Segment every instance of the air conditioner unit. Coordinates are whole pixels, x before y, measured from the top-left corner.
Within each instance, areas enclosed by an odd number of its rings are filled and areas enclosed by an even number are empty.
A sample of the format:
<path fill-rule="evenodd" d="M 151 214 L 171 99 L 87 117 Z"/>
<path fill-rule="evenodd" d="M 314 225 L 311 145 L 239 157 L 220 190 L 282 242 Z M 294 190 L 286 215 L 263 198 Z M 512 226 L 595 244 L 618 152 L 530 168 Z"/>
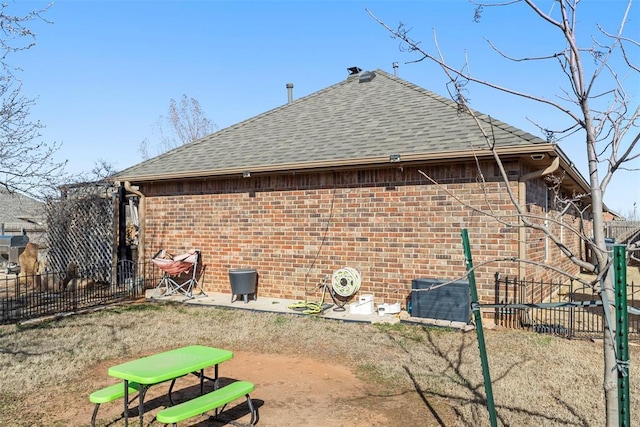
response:
<path fill-rule="evenodd" d="M 416 317 L 461 322 L 468 324 L 470 320 L 470 304 L 469 281 L 457 281 L 441 286 L 436 286 L 449 282 L 449 280 L 425 278 L 412 279 L 412 290 L 420 289 L 424 291 L 411 292 L 411 316 Z M 436 287 L 432 290 L 426 290 L 434 287 Z"/>

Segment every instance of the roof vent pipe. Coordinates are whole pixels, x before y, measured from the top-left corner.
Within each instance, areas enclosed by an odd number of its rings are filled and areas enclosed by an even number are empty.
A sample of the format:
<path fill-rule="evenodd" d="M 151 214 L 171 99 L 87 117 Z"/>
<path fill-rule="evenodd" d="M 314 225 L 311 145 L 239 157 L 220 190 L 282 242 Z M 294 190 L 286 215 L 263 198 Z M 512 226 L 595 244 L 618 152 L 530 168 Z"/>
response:
<path fill-rule="evenodd" d="M 291 104 L 293 101 L 293 87 L 294 87 L 293 83 L 286 83 L 286 86 L 288 94 L 288 104 Z"/>
<path fill-rule="evenodd" d="M 394 76 L 396 76 L 397 78 L 398 72 L 398 62 L 393 62 L 392 64 L 394 71 Z"/>

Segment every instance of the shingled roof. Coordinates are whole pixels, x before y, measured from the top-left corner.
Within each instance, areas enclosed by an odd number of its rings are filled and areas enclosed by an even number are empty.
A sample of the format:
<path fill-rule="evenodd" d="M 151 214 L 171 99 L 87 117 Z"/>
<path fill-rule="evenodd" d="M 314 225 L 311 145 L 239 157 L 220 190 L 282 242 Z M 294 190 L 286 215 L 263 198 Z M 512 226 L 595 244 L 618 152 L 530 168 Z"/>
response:
<path fill-rule="evenodd" d="M 217 132 L 124 170 L 115 177 L 120 180 L 140 181 L 189 178 L 235 174 L 244 171 L 257 172 L 304 170 L 318 168 L 388 163 L 390 155 L 399 154 L 403 160 L 426 160 L 459 158 L 488 148 L 470 114 L 459 114 L 457 105 L 450 100 L 381 70 L 351 75 L 341 82 Z M 552 144 L 521 130 L 493 119 L 495 143 L 504 152 L 553 151 Z M 488 116 L 478 113 L 481 120 L 488 123 Z"/>
<path fill-rule="evenodd" d="M 0 222 L 5 230 L 14 230 L 40 228 L 45 221 L 44 208 L 44 204 L 34 199 L 18 193 L 11 193 L 4 189 L 0 189 Z"/>

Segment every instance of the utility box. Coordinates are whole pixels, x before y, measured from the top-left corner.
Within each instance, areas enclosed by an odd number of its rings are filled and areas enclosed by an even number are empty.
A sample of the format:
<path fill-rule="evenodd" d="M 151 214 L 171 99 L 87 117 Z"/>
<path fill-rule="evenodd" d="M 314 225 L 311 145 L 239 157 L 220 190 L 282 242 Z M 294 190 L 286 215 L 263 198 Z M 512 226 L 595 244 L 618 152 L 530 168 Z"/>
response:
<path fill-rule="evenodd" d="M 19 255 L 23 252 L 29 241 L 28 236 L 24 235 L 4 235 L 0 237 L 0 262 L 2 261 L 12 263 L 19 263 Z"/>
<path fill-rule="evenodd" d="M 411 316 L 416 317 L 461 322 L 468 324 L 470 320 L 470 294 L 468 281 L 457 281 L 438 287 L 436 286 L 449 282 L 449 280 L 425 278 L 412 279 L 412 289 L 426 289 L 423 291 L 411 293 Z M 426 290 L 435 287 L 433 290 L 426 291 Z"/>

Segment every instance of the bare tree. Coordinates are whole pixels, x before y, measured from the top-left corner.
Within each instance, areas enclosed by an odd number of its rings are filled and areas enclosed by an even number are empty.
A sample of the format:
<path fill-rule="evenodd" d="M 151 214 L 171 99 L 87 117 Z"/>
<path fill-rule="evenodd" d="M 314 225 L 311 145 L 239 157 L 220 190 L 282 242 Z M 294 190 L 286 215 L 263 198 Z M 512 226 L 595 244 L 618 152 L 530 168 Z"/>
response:
<path fill-rule="evenodd" d="M 51 5 L 43 9 L 33 11 L 23 16 L 17 16 L 7 13 L 8 5 L 3 3 L 0 7 L 0 166 L 0 185 L 11 192 L 17 191 L 35 197 L 40 197 L 59 182 L 65 162 L 54 162 L 53 155 L 59 148 L 59 144 L 40 141 L 40 130 L 44 127 L 41 123 L 30 119 L 30 108 L 35 104 L 34 100 L 21 95 L 22 84 L 17 76 L 21 68 L 10 65 L 8 60 L 12 53 L 29 49 L 35 45 L 36 35 L 27 27 L 28 23 L 38 19 L 47 22 L 42 16 Z"/>
<path fill-rule="evenodd" d="M 90 169 L 68 177 L 67 182 L 77 185 L 85 183 L 87 184 L 91 183 L 104 182 L 108 181 L 108 178 L 117 173 L 118 171 L 112 163 L 104 159 L 100 158 L 94 162 L 92 168 Z"/>
<path fill-rule="evenodd" d="M 616 356 L 614 336 L 615 324 L 609 320 L 615 319 L 613 309 L 614 291 L 611 276 L 607 274 L 610 265 L 605 243 L 603 196 L 614 174 L 622 170 L 635 170 L 630 163 L 640 157 L 639 146 L 640 105 L 634 103 L 623 85 L 630 75 L 637 77 L 640 71 L 638 65 L 632 62 L 632 51 L 637 52 L 640 44 L 625 35 L 625 28 L 629 22 L 632 0 L 628 0 L 620 12 L 620 25 L 612 31 L 597 25 L 587 45 L 580 45 L 583 39 L 579 37 L 579 0 L 555 0 L 549 12 L 542 10 L 534 0 L 509 0 L 505 2 L 476 2 L 474 19 L 478 21 L 489 7 L 527 7 L 534 18 L 541 20 L 548 25 L 548 32 L 557 36 L 557 42 L 545 56 L 514 56 L 502 51 L 494 41 L 487 40 L 493 50 L 503 59 L 525 64 L 533 62 L 548 62 L 550 67 L 555 65 L 566 84 L 556 99 L 547 99 L 540 94 L 523 92 L 471 75 L 468 64 L 461 69 L 454 68 L 444 59 L 434 35 L 434 51 L 430 52 L 410 36 L 404 24 L 392 29 L 369 11 L 370 15 L 400 41 L 402 48 L 419 56 L 410 62 L 430 61 L 440 66 L 450 79 L 451 95 L 463 112 L 473 115 L 465 95 L 473 83 L 518 97 L 537 102 L 562 113 L 569 123 L 558 131 L 538 124 L 548 138 L 555 140 L 576 132 L 584 136 L 584 146 L 588 167 L 589 195 L 577 195 L 577 198 L 589 197 L 593 226 L 593 241 L 580 230 L 574 230 L 594 251 L 596 262 L 586 261 L 572 253 L 552 231 L 541 222 L 535 221 L 509 189 L 509 195 L 517 211 L 521 226 L 531 227 L 543 232 L 578 266 L 597 275 L 592 285 L 599 292 L 608 313 L 604 338 L 604 385 L 607 426 L 618 425 L 618 401 L 617 378 L 619 368 Z M 475 120 L 489 147 L 493 149 L 490 130 L 485 130 L 479 120 Z M 562 202 L 567 206 L 575 206 L 575 200 L 565 198 Z M 500 158 L 494 150 L 494 157 L 501 168 Z M 620 5 L 616 3 L 606 6 L 611 9 Z M 508 183 L 508 178 L 502 169 L 503 179 Z"/>
<path fill-rule="evenodd" d="M 155 155 L 160 154 L 203 137 L 217 130 L 216 124 L 208 118 L 207 118 L 200 105 L 199 101 L 194 98 L 190 98 L 183 94 L 179 104 L 175 99 L 171 99 L 167 116 L 161 116 L 158 120 L 155 126 L 158 136 L 157 143 L 153 144 L 147 139 L 143 140 L 139 147 L 139 151 L 143 159 L 148 159 L 153 155 L 149 152 L 152 145 L 155 145 Z"/>

